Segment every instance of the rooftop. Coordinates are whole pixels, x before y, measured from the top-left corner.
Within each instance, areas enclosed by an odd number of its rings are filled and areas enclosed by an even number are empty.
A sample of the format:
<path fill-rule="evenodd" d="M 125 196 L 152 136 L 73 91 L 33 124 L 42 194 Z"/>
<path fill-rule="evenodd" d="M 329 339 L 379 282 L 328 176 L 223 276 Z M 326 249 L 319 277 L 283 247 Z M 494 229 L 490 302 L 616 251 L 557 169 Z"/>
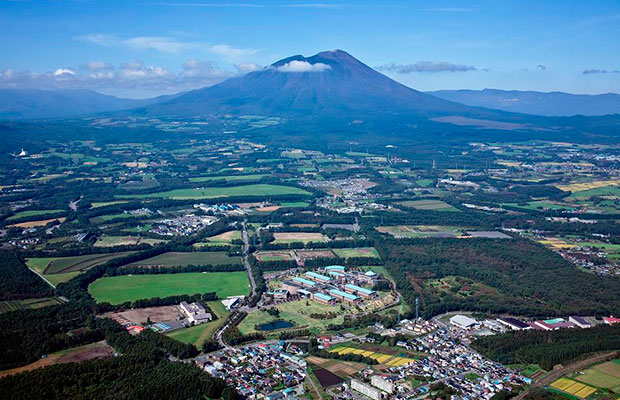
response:
<path fill-rule="evenodd" d="M 367 289 L 356 285 L 350 284 L 346 284 L 345 287 L 346 288 L 362 293 L 369 295 L 373 294 L 376 292 L 373 290 Z"/>
<path fill-rule="evenodd" d="M 334 297 L 331 296 L 323 293 L 314 293 L 314 297 L 322 300 L 329 301 L 334 300 Z"/>
<path fill-rule="evenodd" d="M 352 300 L 358 300 L 360 296 L 354 295 L 337 289 L 333 289 L 329 291 L 331 294 L 342 297 Z"/>

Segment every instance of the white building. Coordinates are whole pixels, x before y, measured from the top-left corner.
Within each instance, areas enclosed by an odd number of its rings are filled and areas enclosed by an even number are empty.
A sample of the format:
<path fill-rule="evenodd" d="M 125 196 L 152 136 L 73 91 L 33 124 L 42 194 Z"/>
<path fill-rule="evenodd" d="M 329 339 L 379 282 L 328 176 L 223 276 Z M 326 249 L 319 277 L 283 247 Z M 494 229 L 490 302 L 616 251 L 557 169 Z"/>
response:
<path fill-rule="evenodd" d="M 371 378 L 371 384 L 376 387 L 390 394 L 394 392 L 394 384 L 391 382 L 378 375 L 373 375 Z"/>
<path fill-rule="evenodd" d="M 463 315 L 456 315 L 450 318 L 450 323 L 455 326 L 465 329 L 467 329 L 478 324 L 476 320 Z"/>
<path fill-rule="evenodd" d="M 374 400 L 382 400 L 382 395 L 381 391 L 356 379 L 351 379 L 351 388 L 356 391 Z"/>
<path fill-rule="evenodd" d="M 180 307 L 190 323 L 195 325 L 210 321 L 213 319 L 211 313 L 207 313 L 206 310 L 200 303 L 196 302 L 189 304 L 184 301 L 180 303 Z"/>

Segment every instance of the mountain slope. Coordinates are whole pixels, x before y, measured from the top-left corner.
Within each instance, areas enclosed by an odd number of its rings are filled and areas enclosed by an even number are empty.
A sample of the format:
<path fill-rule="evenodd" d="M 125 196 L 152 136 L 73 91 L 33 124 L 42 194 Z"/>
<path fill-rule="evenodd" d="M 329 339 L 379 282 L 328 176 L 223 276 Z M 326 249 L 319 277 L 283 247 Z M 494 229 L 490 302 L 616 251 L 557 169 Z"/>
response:
<path fill-rule="evenodd" d="M 0 89 L 0 119 L 21 119 L 66 117 L 86 114 L 121 110 L 138 107 L 167 99 L 171 96 L 163 96 L 158 98 L 142 100 L 126 99 L 105 95 L 89 90 L 71 90 L 67 89 L 59 90 L 24 89 Z"/>
<path fill-rule="evenodd" d="M 311 116 L 356 118 L 376 114 L 399 114 L 440 115 L 473 111 L 470 107 L 444 100 L 409 88 L 379 73 L 342 50 L 321 52 L 309 58 L 298 55 L 281 60 L 266 68 L 205 88 L 192 91 L 171 100 L 145 107 L 143 111 L 150 115 L 175 115 L 184 116 L 219 113 L 273 115 L 288 117 L 307 117 Z"/>
<path fill-rule="evenodd" d="M 472 90 L 446 90 L 427 92 L 429 94 L 448 100 L 468 105 L 490 108 L 513 112 L 547 116 L 568 116 L 575 115 L 596 116 L 620 113 L 620 95 L 611 93 L 596 95 L 578 95 L 561 92 L 508 91 L 493 89 L 485 89 L 480 91 Z"/>

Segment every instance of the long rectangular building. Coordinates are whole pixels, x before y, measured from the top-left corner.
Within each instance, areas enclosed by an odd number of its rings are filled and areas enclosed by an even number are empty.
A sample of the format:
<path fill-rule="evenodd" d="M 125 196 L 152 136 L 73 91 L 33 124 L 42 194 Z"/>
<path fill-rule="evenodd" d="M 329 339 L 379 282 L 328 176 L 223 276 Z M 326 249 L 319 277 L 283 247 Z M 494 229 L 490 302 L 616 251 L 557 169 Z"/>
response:
<path fill-rule="evenodd" d="M 349 293 L 336 289 L 332 289 L 328 292 L 336 298 L 352 303 L 357 303 L 361 301 L 361 299 L 359 296 Z"/>
<path fill-rule="evenodd" d="M 312 294 L 312 299 L 324 304 L 334 304 L 336 301 L 336 299 L 328 294 L 318 292 Z"/>
<path fill-rule="evenodd" d="M 317 284 L 316 283 L 310 280 L 300 277 L 294 277 L 292 280 L 296 283 L 300 284 L 305 287 L 311 288 L 315 286 Z"/>
<path fill-rule="evenodd" d="M 328 282 L 333 278 L 324 275 L 313 272 L 307 272 L 306 271 L 305 276 L 314 281 L 320 282 L 323 283 Z"/>
<path fill-rule="evenodd" d="M 349 293 L 354 293 L 359 295 L 363 297 L 374 297 L 377 293 L 373 290 L 367 289 L 356 285 L 350 284 L 345 284 L 344 286 L 344 290 Z"/>

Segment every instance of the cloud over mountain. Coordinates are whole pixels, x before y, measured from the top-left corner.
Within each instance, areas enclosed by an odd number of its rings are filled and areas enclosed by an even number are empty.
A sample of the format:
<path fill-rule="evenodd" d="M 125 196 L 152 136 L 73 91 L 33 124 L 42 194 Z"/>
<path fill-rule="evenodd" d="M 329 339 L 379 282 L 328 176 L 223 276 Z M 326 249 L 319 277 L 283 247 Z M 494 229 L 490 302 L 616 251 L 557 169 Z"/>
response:
<path fill-rule="evenodd" d="M 392 63 L 377 67 L 378 70 L 382 71 L 393 72 L 401 74 L 407 74 L 416 72 L 423 73 L 450 72 L 464 72 L 477 70 L 477 67 L 461 64 L 456 64 L 448 62 L 420 61 L 413 64 L 398 64 Z"/>
<path fill-rule="evenodd" d="M 322 63 L 316 63 L 312 64 L 304 60 L 293 60 L 275 68 L 281 72 L 301 73 L 304 72 L 322 72 L 331 69 L 329 65 Z"/>

